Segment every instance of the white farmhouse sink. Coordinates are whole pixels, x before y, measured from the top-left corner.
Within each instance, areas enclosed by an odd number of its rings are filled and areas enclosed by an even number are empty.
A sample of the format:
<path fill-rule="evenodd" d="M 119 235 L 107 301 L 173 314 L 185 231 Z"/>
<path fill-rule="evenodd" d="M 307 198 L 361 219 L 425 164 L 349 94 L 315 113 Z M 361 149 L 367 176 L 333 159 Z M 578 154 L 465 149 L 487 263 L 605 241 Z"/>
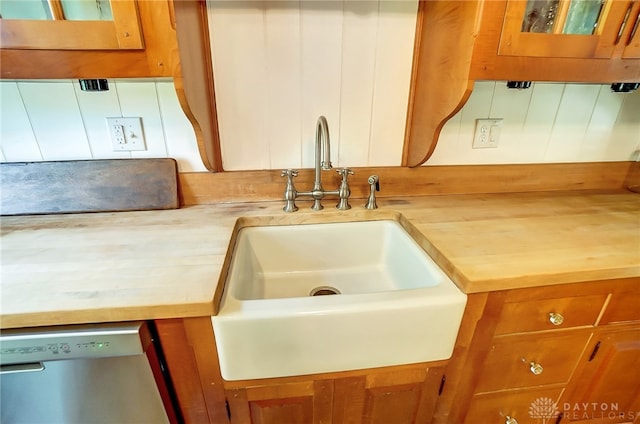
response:
<path fill-rule="evenodd" d="M 212 317 L 223 377 L 227 380 L 237 380 L 300 375 L 405 364 L 447 359 L 451 356 L 467 298 L 404 229 L 398 222 L 392 220 L 370 221 L 242 228 L 238 233 L 228 272 L 223 296 L 218 315 Z M 311 296 L 312 291 L 326 288 L 341 294 Z"/>

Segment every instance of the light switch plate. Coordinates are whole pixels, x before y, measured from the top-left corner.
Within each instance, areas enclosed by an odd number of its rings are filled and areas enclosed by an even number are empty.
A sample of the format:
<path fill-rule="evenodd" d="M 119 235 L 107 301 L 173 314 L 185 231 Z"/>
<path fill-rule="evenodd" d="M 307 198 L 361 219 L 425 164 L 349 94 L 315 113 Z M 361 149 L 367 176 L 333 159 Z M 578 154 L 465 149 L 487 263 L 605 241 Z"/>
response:
<path fill-rule="evenodd" d="M 501 118 L 492 118 L 488 119 L 477 119 L 472 147 L 473 149 L 488 148 L 497 148 L 503 119 Z"/>
<path fill-rule="evenodd" d="M 106 119 L 110 134 L 114 151 L 142 151 L 146 150 L 144 135 L 141 118 L 139 117 L 108 117 Z"/>

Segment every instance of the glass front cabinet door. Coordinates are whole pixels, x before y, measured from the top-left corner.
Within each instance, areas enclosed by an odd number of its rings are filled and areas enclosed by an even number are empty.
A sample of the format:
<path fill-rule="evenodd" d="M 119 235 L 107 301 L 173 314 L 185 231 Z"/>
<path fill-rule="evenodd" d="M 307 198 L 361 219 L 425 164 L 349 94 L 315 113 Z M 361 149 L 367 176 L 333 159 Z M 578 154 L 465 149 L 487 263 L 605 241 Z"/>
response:
<path fill-rule="evenodd" d="M 134 0 L 0 0 L 0 28 L 1 32 L 0 47 L 11 49 L 98 50 L 143 49 L 144 45 L 139 20 L 137 5 Z"/>
<path fill-rule="evenodd" d="M 640 0 L 633 1 L 629 0 L 508 0 L 499 47 L 499 55 L 518 56 L 572 58 L 640 58 Z"/>

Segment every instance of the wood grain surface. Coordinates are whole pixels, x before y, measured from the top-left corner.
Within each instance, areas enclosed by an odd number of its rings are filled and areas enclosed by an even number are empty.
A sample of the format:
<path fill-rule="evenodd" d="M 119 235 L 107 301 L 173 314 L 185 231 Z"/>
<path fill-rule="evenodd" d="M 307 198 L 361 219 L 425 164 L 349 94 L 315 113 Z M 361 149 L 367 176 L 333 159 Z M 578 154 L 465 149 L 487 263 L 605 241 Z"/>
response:
<path fill-rule="evenodd" d="M 377 211 L 368 211 L 358 204 L 348 211 L 337 211 L 331 207 L 319 212 L 309 211 L 310 202 L 300 202 L 300 211 L 290 214 L 282 212 L 283 202 L 239 203 L 193 206 L 175 210 L 4 217 L 0 219 L 1 287 L 1 328 L 125 320 L 205 316 L 214 314 L 214 297 L 222 272 L 226 252 L 238 217 L 250 218 L 244 222 L 277 225 L 382 218 L 400 215 L 425 249 L 463 291 L 468 293 L 640 276 L 640 195 L 622 190 L 586 191 L 492 194 L 381 198 Z"/>
<path fill-rule="evenodd" d="M 0 201 L 0 215 L 38 214 L 75 212 L 120 211 L 160 209 L 171 209 L 179 207 L 177 176 L 177 166 L 174 159 L 163 158 L 159 159 L 116 159 L 69 161 L 0 163 L 0 183 L 2 187 Z"/>
<path fill-rule="evenodd" d="M 373 174 L 380 176 L 380 190 L 376 197 L 418 196 L 440 194 L 508 193 L 519 192 L 597 189 L 621 189 L 633 162 L 617 162 L 565 163 L 531 164 L 425 166 L 412 168 L 402 167 L 371 167 L 353 168 L 355 175 L 349 177 L 352 204 L 364 203 L 369 193 L 368 177 Z M 279 170 L 256 170 L 213 173 L 179 173 L 181 203 L 187 205 L 232 202 L 282 200 L 286 182 Z M 301 169 L 294 181 L 297 191 L 311 190 L 314 182 L 314 169 Z M 323 186 L 328 190 L 340 187 L 340 178 L 335 171 L 323 171 Z M 332 196 L 322 203 L 330 204 L 337 201 L 337 196 Z"/>

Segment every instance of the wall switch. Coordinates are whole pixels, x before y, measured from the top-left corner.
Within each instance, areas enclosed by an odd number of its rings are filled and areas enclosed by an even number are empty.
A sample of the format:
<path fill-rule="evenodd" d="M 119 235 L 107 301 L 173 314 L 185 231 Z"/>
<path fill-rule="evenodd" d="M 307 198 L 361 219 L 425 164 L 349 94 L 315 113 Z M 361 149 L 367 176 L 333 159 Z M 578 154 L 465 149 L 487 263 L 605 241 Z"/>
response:
<path fill-rule="evenodd" d="M 490 119 L 477 119 L 472 147 L 473 149 L 486 148 L 497 148 L 503 119 L 501 118 Z"/>
<path fill-rule="evenodd" d="M 144 135 L 142 127 L 142 122 L 140 117 L 116 117 L 112 118 L 106 118 L 111 138 L 114 151 L 142 151 L 146 150 Z"/>

